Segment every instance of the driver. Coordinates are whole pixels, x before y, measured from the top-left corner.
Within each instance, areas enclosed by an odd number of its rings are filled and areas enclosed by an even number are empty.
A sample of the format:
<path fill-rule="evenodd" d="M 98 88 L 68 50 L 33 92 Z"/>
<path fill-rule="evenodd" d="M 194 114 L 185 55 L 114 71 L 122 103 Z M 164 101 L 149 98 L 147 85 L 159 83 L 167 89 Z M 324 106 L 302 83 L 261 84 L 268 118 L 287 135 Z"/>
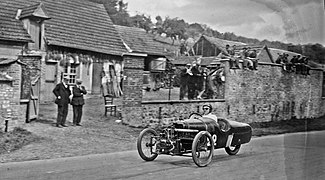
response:
<path fill-rule="evenodd" d="M 217 123 L 218 121 L 218 120 L 217 116 L 211 113 L 212 111 L 212 106 L 209 104 L 205 104 L 202 106 L 203 112 L 202 118 L 203 117 L 205 117 L 210 118 L 216 121 Z"/>

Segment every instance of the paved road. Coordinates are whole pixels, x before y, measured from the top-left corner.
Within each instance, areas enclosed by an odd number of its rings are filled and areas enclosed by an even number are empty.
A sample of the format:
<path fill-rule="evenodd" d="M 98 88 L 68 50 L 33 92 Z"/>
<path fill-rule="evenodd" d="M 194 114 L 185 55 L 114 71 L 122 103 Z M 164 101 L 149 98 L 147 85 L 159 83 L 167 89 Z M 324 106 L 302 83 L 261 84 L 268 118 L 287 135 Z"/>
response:
<path fill-rule="evenodd" d="M 262 180 L 272 179 L 287 180 L 318 180 L 325 179 L 325 131 L 319 131 L 317 132 L 298 133 L 255 138 L 247 145 L 243 146 L 238 155 L 234 156 L 227 156 L 223 149 L 215 150 L 213 160 L 209 166 L 204 168 L 199 168 L 195 165 L 190 157 L 175 157 L 162 155 L 152 162 L 145 162 L 140 159 L 136 151 L 130 151 L 115 153 L 56 159 L 50 160 L 43 160 L 13 163 L 8 163 L 0 164 L 0 180 L 20 180 L 18 179 L 30 180 L 44 179 L 45 180 L 55 179 L 80 180 L 85 179 L 89 180 L 104 179 L 137 179 L 141 180 L 150 179 L 187 179 L 214 179 L 245 179 L 250 180 L 255 179 Z"/>

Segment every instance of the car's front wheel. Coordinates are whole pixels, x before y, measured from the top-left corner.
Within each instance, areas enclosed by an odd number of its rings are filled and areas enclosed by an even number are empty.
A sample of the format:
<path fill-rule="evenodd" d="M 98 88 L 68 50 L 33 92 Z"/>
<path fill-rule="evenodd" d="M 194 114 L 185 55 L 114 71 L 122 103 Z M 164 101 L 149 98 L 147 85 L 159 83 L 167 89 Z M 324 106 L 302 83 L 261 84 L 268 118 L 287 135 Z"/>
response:
<path fill-rule="evenodd" d="M 238 145 L 234 146 L 230 146 L 225 148 L 225 151 L 230 155 L 235 155 L 239 152 L 241 145 Z"/>
<path fill-rule="evenodd" d="M 192 144 L 192 158 L 196 165 L 200 167 L 204 167 L 208 165 L 211 161 L 213 156 L 214 147 L 214 143 L 212 138 L 209 132 L 205 131 L 200 131 L 195 137 Z"/>
<path fill-rule="evenodd" d="M 155 129 L 148 128 L 146 129 L 144 129 L 140 134 L 137 140 L 137 149 L 140 156 L 143 160 L 148 161 L 153 161 L 158 155 L 155 151 L 156 143 L 157 143 L 156 139 L 158 135 L 157 131 L 153 130 Z"/>

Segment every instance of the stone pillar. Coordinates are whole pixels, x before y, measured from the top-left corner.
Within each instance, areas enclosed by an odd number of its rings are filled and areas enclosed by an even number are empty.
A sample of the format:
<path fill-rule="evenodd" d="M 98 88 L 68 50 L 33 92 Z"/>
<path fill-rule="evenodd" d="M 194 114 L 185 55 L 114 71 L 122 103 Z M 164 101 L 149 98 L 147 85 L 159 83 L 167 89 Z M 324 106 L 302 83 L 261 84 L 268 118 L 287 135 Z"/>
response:
<path fill-rule="evenodd" d="M 124 69 L 123 73 L 126 78 L 124 79 L 123 84 L 123 92 L 122 115 L 122 119 L 123 123 L 131 126 L 138 127 L 143 126 L 143 122 L 142 101 L 142 94 L 143 78 L 144 60 L 144 56 L 137 56 L 126 55 L 124 58 Z"/>

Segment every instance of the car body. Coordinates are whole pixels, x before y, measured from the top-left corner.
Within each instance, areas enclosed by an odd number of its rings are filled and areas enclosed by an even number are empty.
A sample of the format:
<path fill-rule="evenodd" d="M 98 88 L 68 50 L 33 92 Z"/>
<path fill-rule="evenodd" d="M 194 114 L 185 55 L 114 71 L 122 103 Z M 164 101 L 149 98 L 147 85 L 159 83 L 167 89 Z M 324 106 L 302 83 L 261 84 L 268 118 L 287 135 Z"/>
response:
<path fill-rule="evenodd" d="M 214 149 L 220 148 L 224 148 L 229 155 L 233 155 L 237 154 L 242 144 L 248 143 L 251 139 L 252 133 L 252 129 L 250 125 L 245 123 L 219 118 L 217 121 L 208 117 L 203 117 L 199 114 L 193 112 L 188 119 L 174 122 L 173 124 L 164 128 L 158 132 L 158 131 L 152 128 L 145 128 L 140 134 L 137 141 L 137 147 L 139 155 L 143 160 L 150 161 L 154 160 L 159 154 L 176 155 L 185 155 L 191 153 L 193 160 L 197 166 L 202 167 L 206 166 L 211 162 Z"/>

